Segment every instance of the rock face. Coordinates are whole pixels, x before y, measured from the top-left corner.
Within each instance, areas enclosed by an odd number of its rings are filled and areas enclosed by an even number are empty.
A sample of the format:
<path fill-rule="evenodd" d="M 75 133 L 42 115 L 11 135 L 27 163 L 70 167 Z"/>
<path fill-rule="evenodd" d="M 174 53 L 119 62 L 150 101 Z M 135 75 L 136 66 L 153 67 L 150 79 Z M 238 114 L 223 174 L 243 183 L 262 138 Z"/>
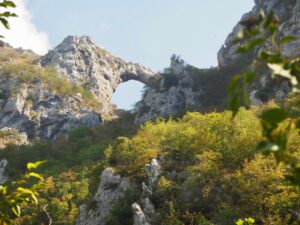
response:
<path fill-rule="evenodd" d="M 110 211 L 112 207 L 119 199 L 123 197 L 125 191 L 130 188 L 130 184 L 128 178 L 123 178 L 119 175 L 115 174 L 111 168 L 107 168 L 102 172 L 100 185 L 93 199 L 93 208 L 89 209 L 87 205 L 82 205 L 80 208 L 80 213 L 75 224 L 80 225 L 105 225 L 105 220 Z"/>
<path fill-rule="evenodd" d="M 69 36 L 59 45 L 52 51 L 40 59 L 41 66 L 53 66 L 57 68 L 60 74 L 70 80 L 74 84 L 80 84 L 85 86 L 89 90 L 93 92 L 98 98 L 102 104 L 101 113 L 108 113 L 112 96 L 118 85 L 129 80 L 136 80 L 141 82 L 150 87 L 157 77 L 157 73 L 141 65 L 132 63 L 128 63 L 121 59 L 114 56 L 106 50 L 97 46 L 90 37 L 85 36 L 79 37 L 73 36 Z"/>
<path fill-rule="evenodd" d="M 24 145 L 28 144 L 28 141 L 26 133 L 19 133 L 16 129 L 10 128 L 5 127 L 5 128 L 0 129 L 0 149 L 5 147 L 10 144 L 19 146 L 20 145 Z"/>
<path fill-rule="evenodd" d="M 75 128 L 82 126 L 90 126 L 92 127 L 101 124 L 101 118 L 99 117 L 99 113 L 94 112 L 86 107 L 82 104 L 83 100 L 80 96 L 59 96 L 52 92 L 44 88 L 42 83 L 38 82 L 31 86 L 20 84 L 14 78 L 0 78 L 0 86 L 3 96 L 0 103 L 0 128 L 7 127 L 16 129 L 20 132 L 24 132 L 31 139 L 38 137 L 53 140 Z M 18 94 L 10 94 L 11 90 L 17 88 L 20 90 Z"/>
<path fill-rule="evenodd" d="M 173 56 L 171 59 L 171 66 L 167 69 L 168 77 L 162 77 L 159 84 L 158 88 L 147 88 L 142 99 L 136 106 L 137 115 L 136 118 L 136 123 L 142 123 L 148 120 L 153 120 L 159 117 L 175 116 L 179 114 L 187 111 L 197 107 L 202 104 L 199 100 L 202 93 L 202 89 L 194 89 L 194 82 L 189 73 L 191 66 L 187 65 L 181 60 Z"/>
<path fill-rule="evenodd" d="M 77 216 L 76 225 L 106 225 L 106 219 L 114 205 L 120 199 L 124 196 L 125 191 L 133 188 L 133 185 L 130 183 L 128 178 L 123 178 L 119 175 L 114 173 L 113 168 L 107 168 L 102 172 L 100 184 L 98 189 L 92 200 L 92 202 L 89 207 L 85 204 L 80 207 L 80 212 L 78 218 Z M 151 198 L 153 189 L 154 188 L 159 177 L 161 172 L 161 167 L 159 162 L 154 158 L 150 164 L 146 165 L 145 176 L 145 181 L 142 185 L 143 191 L 138 202 L 132 204 L 134 225 L 150 225 L 156 215 L 155 208 L 153 204 L 149 199 Z"/>
<path fill-rule="evenodd" d="M 284 1 L 280 0 L 255 0 L 255 5 L 251 12 L 244 14 L 241 20 L 242 21 L 246 20 L 250 17 L 257 17 L 261 10 L 266 14 L 271 13 L 269 12 L 274 11 L 279 18 L 280 22 L 279 33 L 279 37 L 282 37 L 292 35 L 300 38 L 300 0 L 288 0 Z M 227 38 L 224 45 L 223 45 L 218 54 L 218 61 L 220 67 L 230 64 L 234 62 L 238 59 L 238 55 L 235 52 L 239 46 L 233 42 L 239 31 L 242 29 L 242 25 L 239 22 L 234 28 L 231 34 Z M 299 54 L 300 44 L 300 39 L 295 41 L 288 44 L 284 47 L 283 52 L 286 56 L 287 55 Z M 259 49 L 256 50 L 259 51 Z"/>
<path fill-rule="evenodd" d="M 6 168 L 8 164 L 7 160 L 5 159 L 1 160 L 0 161 L 0 185 L 4 184 L 7 180 L 6 169 Z"/>
<path fill-rule="evenodd" d="M 150 225 L 147 221 L 146 217 L 144 213 L 141 209 L 139 205 L 136 203 L 135 202 L 132 206 L 134 217 L 134 221 L 133 225 Z"/>
<path fill-rule="evenodd" d="M 251 17 L 257 17 L 261 11 L 267 15 L 273 10 L 278 17 L 280 24 L 278 32 L 278 39 L 287 36 L 294 36 L 298 38 L 294 41 L 284 46 L 282 51 L 285 56 L 295 56 L 300 55 L 300 0 L 290 0 L 286 1 L 276 0 L 255 0 L 255 5 L 253 9 L 242 17 L 241 22 Z M 252 86 L 250 92 L 250 100 L 252 104 L 260 104 L 272 98 L 280 100 L 284 99 L 289 91 L 289 86 L 286 82 L 276 83 L 267 74 L 263 74 Z M 220 68 L 227 66 L 239 60 L 239 56 L 235 52 L 239 46 L 233 42 L 238 33 L 242 29 L 242 25 L 239 22 L 234 28 L 231 34 L 227 38 L 224 45 L 223 45 L 218 54 L 218 60 Z M 264 45 L 255 50 L 256 52 L 260 52 Z"/>
<path fill-rule="evenodd" d="M 29 139 L 38 138 L 56 140 L 59 136 L 67 134 L 72 129 L 82 126 L 92 127 L 101 124 L 104 119 L 115 116 L 112 106 L 110 102 L 113 94 L 118 85 L 123 82 L 134 79 L 144 83 L 150 87 L 154 84 L 158 76 L 155 72 L 138 64 L 128 63 L 119 58 L 114 56 L 106 50 L 97 46 L 90 38 L 85 36 L 81 37 L 69 36 L 59 45 L 53 50 L 46 55 L 37 60 L 42 67 L 36 64 L 26 64 L 27 68 L 16 57 L 38 58 L 33 53 L 28 57 L 27 53 L 23 50 L 19 49 L 14 49 L 2 42 L 0 44 L 0 55 L 5 61 L 0 61 L 0 129 L 5 127 L 14 128 L 21 132 L 25 132 Z M 60 94 L 48 88 L 43 80 L 38 76 L 29 82 L 24 81 L 23 76 L 35 76 L 31 70 L 29 75 L 23 71 L 18 70 L 19 66 L 27 70 L 33 67 L 39 73 L 38 67 L 51 68 L 55 67 L 59 76 L 72 86 L 81 88 L 81 92 L 75 92 L 68 95 Z M 91 108 L 86 104 L 84 96 L 91 93 L 95 95 L 95 101 L 99 102 L 99 106 Z M 47 75 L 48 83 L 52 84 L 51 77 Z M 63 90 L 69 87 L 63 86 L 61 87 L 55 87 Z M 65 84 L 54 84 L 57 86 Z M 11 55 L 17 56 L 12 58 Z M 6 56 L 4 52 L 8 52 Z"/>
<path fill-rule="evenodd" d="M 140 201 L 140 206 L 138 203 L 134 203 L 132 206 L 134 217 L 134 225 L 151 225 L 155 219 L 156 215 L 155 208 L 154 204 L 149 200 L 152 196 L 154 187 L 156 186 L 156 183 L 161 173 L 161 166 L 157 160 L 153 159 L 151 163 L 152 164 L 147 164 L 145 170 L 145 182 L 142 183 L 142 189 L 143 191 L 139 201 Z"/>
<path fill-rule="evenodd" d="M 166 82 L 171 79 L 167 78 L 161 79 L 159 88 L 146 90 L 142 99 L 137 105 L 137 113 L 136 122 L 141 123 L 148 120 L 154 120 L 159 117 L 177 116 L 189 110 L 206 111 L 206 109 L 215 109 L 221 108 L 226 105 L 226 97 L 227 93 L 226 88 L 233 75 L 240 73 L 247 65 L 249 59 L 244 59 L 235 53 L 239 46 L 234 41 L 242 26 L 239 21 L 227 38 L 224 44 L 218 53 L 218 68 L 211 68 L 206 71 L 185 65 L 183 61 L 175 57 L 171 57 L 171 66 L 166 72 L 177 76 L 177 80 L 166 88 Z M 278 15 L 280 22 L 278 38 L 291 35 L 299 38 L 297 40 L 285 45 L 283 49 L 283 53 L 288 56 L 300 55 L 300 0 L 255 0 L 255 5 L 253 9 L 242 17 L 241 22 L 251 17 L 257 17 L 262 10 L 266 15 L 272 11 Z M 270 77 L 268 72 L 265 73 L 249 88 L 250 98 L 252 104 L 260 104 L 274 98 L 281 100 L 286 97 L 289 90 L 288 84 L 284 82 L 279 84 L 274 82 Z M 193 80 L 193 73 L 198 70 L 198 74 L 206 74 L 205 83 L 201 80 L 200 81 Z M 217 71 L 219 79 L 216 79 L 209 74 L 214 70 Z M 210 90 L 206 90 L 209 85 L 215 86 Z M 258 52 L 265 46 L 255 50 Z M 220 92 L 222 94 L 215 95 L 216 92 Z M 209 100 L 211 103 L 204 103 Z M 236 69 L 241 66 L 240 70 Z M 217 102 L 217 104 L 212 103 Z"/>
<path fill-rule="evenodd" d="M 101 124 L 106 118 L 115 116 L 110 103 L 113 94 L 119 84 L 131 80 L 136 80 L 146 84 L 147 88 L 142 99 L 136 106 L 136 123 L 141 123 L 161 117 L 175 116 L 180 115 L 190 110 L 203 110 L 209 108 L 215 109 L 216 105 L 223 104 L 226 97 L 226 87 L 234 71 L 224 72 L 224 68 L 233 64 L 240 58 L 234 53 L 239 46 L 233 42 L 235 37 L 242 27 L 239 22 L 226 40 L 224 45 L 218 53 L 219 68 L 215 68 L 204 70 L 199 69 L 186 64 L 174 55 L 171 60 L 171 66 L 167 69 L 165 74 L 159 75 L 154 71 L 138 64 L 131 63 L 114 56 L 106 50 L 97 46 L 90 37 L 84 36 L 80 37 L 74 36 L 67 37 L 60 45 L 38 60 L 42 67 L 55 67 L 59 75 L 75 86 L 79 86 L 85 90 L 93 93 L 101 104 L 96 110 L 85 106 L 85 101 L 81 93 L 77 93 L 67 96 L 60 96 L 45 87 L 38 78 L 29 84 L 21 83 L 12 77 L 0 76 L 0 128 L 9 127 L 26 133 L 29 139 L 36 137 L 51 139 L 56 139 L 60 136 L 67 133 L 72 129 L 82 126 L 95 126 Z M 295 35 L 300 38 L 300 0 L 255 0 L 255 6 L 251 11 L 243 16 L 242 20 L 255 16 L 262 10 L 267 14 L 273 9 L 279 17 L 281 22 L 279 30 L 279 36 Z M 252 103 L 258 104 L 272 97 L 283 98 L 288 90 L 287 84 L 282 84 L 272 89 L 268 88 L 274 85 L 269 78 L 263 77 L 249 90 Z M 300 39 L 284 46 L 284 54 L 289 55 L 298 54 L 300 47 Z M 204 75 L 204 79 L 195 81 L 195 72 Z M 12 48 L 6 44 L 0 41 L 1 55 L 2 49 Z M 210 76 L 210 72 L 216 72 L 220 78 L 216 80 L 216 76 Z M 12 57 L 7 63 L 18 64 Z M 0 66 L 0 75 L 5 72 Z M 208 91 L 207 86 L 214 86 Z M 11 94 L 18 88 L 18 93 Z M 18 50 L 20 55 L 23 50 Z"/>

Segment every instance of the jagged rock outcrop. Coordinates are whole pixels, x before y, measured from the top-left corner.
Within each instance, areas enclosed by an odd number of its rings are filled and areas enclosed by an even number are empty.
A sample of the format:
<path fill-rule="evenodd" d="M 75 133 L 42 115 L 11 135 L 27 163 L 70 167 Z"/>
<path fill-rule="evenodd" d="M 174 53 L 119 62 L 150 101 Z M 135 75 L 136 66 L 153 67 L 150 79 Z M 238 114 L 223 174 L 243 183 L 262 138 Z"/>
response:
<path fill-rule="evenodd" d="M 7 160 L 6 159 L 2 159 L 1 161 L 0 159 L 0 185 L 4 184 L 7 180 L 6 169 L 6 168 L 8 164 Z"/>
<path fill-rule="evenodd" d="M 80 84 L 86 86 L 84 87 L 93 92 L 98 98 L 102 104 L 101 112 L 105 114 L 109 113 L 110 102 L 113 94 L 119 84 L 131 80 L 136 80 L 142 82 L 148 86 L 152 87 L 158 76 L 158 74 L 150 69 L 138 64 L 131 63 L 114 56 L 104 48 L 100 48 L 94 43 L 90 37 L 86 36 L 79 37 L 75 36 L 69 36 L 58 46 L 40 59 L 41 66 L 53 66 L 57 68 L 61 76 L 63 76 L 70 80 L 74 84 Z"/>
<path fill-rule="evenodd" d="M 158 160 L 154 159 L 153 159 L 150 164 L 147 164 L 145 170 L 145 182 L 142 183 L 142 189 L 143 191 L 139 201 L 140 201 L 140 206 L 138 203 L 134 203 L 132 206 L 134 217 L 134 225 L 151 225 L 151 223 L 155 220 L 156 214 L 155 207 L 153 203 L 152 203 L 150 199 L 152 196 L 154 187 L 156 186 L 156 183 L 161 173 L 161 166 Z"/>
<path fill-rule="evenodd" d="M 29 139 L 37 137 L 54 140 L 61 136 L 66 134 L 73 129 L 82 126 L 92 127 L 101 124 L 104 119 L 115 116 L 114 110 L 110 102 L 113 94 L 119 84 L 132 79 L 140 81 L 149 86 L 155 85 L 158 75 L 154 71 L 138 64 L 128 63 L 119 58 L 114 56 L 106 50 L 97 46 L 90 38 L 85 36 L 81 37 L 68 36 L 61 44 L 44 56 L 40 58 L 31 52 L 20 49 L 14 49 L 2 42 L 0 44 L 0 54 L 1 58 L 0 67 L 0 128 L 8 127 L 17 129 L 18 131 L 26 133 Z M 43 68 L 47 69 L 55 67 L 62 82 L 55 76 L 50 73 L 46 75 L 40 75 L 43 71 L 39 68 Z M 87 102 L 87 96 L 95 95 L 94 99 L 90 97 L 89 102 Z M 90 107 L 93 103 L 98 103 L 97 106 Z M 71 93 L 65 93 L 71 88 Z M 36 64 L 33 59 L 41 65 Z M 25 63 L 21 60 L 25 58 Z"/>
<path fill-rule="evenodd" d="M 9 128 L 5 127 L 5 128 L 0 129 L 0 149 L 5 147 L 8 145 L 15 145 L 19 146 L 20 145 L 24 145 L 28 144 L 28 139 L 26 133 L 21 133 L 17 131 L 17 130 L 13 128 Z"/>
<path fill-rule="evenodd" d="M 278 17 L 280 24 L 277 38 L 279 39 L 290 35 L 298 38 L 296 40 L 283 46 L 282 53 L 287 56 L 295 56 L 300 55 L 300 0 L 287 0 L 283 1 L 279 0 L 255 0 L 255 6 L 250 12 L 243 15 L 241 21 L 245 21 L 251 17 L 257 17 L 261 11 L 267 15 L 273 10 Z M 260 74 L 259 78 L 250 88 L 250 100 L 252 104 L 260 104 L 272 98 L 275 98 L 281 100 L 285 98 L 290 89 L 287 82 L 275 83 L 273 79 L 270 78 L 270 73 Z M 238 49 L 239 45 L 234 42 L 237 35 L 243 28 L 239 22 L 234 28 L 227 38 L 224 45 L 223 45 L 218 54 L 218 62 L 220 68 L 235 63 L 240 59 L 240 55 L 236 54 L 236 50 Z M 262 46 L 255 49 L 255 54 L 260 51 L 266 46 Z"/>
<path fill-rule="evenodd" d="M 82 126 L 88 126 L 92 127 L 101 124 L 101 119 L 99 113 L 94 112 L 87 107 L 84 106 L 83 99 L 79 96 L 60 96 L 44 88 L 42 83 L 38 81 L 36 84 L 29 86 L 25 84 L 20 84 L 13 78 L 4 79 L 0 78 L 0 86 L 3 96 L 0 106 L 0 128 L 5 127 L 15 128 L 20 132 L 24 132 L 31 139 L 38 137 L 53 140 L 75 128 Z M 18 88 L 19 92 L 15 94 L 10 94 L 11 90 L 15 89 Z"/>
<path fill-rule="evenodd" d="M 250 12 L 243 15 L 241 21 L 246 20 L 251 17 L 257 17 L 261 10 L 266 14 L 271 13 L 269 12 L 274 11 L 279 18 L 280 22 L 280 25 L 278 34 L 279 38 L 282 37 L 292 35 L 300 38 L 300 1 L 298 0 L 255 0 L 255 6 Z M 218 54 L 218 62 L 220 67 L 230 64 L 236 61 L 239 57 L 235 52 L 239 46 L 234 42 L 235 39 L 239 31 L 243 28 L 239 22 L 234 28 L 227 38 L 224 45 L 223 45 Z M 284 46 L 283 53 L 286 55 L 300 54 L 300 39 L 298 39 Z M 256 50 L 259 51 L 259 49 Z"/>
<path fill-rule="evenodd" d="M 160 117 L 177 116 L 188 111 L 203 111 L 221 109 L 226 107 L 227 86 L 234 75 L 238 74 L 251 63 L 251 56 L 242 56 L 235 53 L 239 46 L 235 41 L 237 34 L 243 28 L 239 21 L 227 38 L 224 44 L 218 53 L 218 61 L 219 67 L 203 70 L 187 65 L 182 60 L 172 56 L 170 68 L 166 71 L 169 75 L 174 74 L 178 76 L 173 76 L 173 82 L 167 89 L 165 83 L 170 80 L 170 76 L 162 78 L 159 87 L 155 89 L 147 89 L 144 94 L 143 98 L 137 105 L 137 113 L 136 122 L 141 123 L 148 120 L 154 120 Z M 255 5 L 253 9 L 242 17 L 241 22 L 251 17 L 257 17 L 262 10 L 266 15 L 272 11 L 278 15 L 280 22 L 278 38 L 290 35 L 297 37 L 299 39 L 285 45 L 283 49 L 283 53 L 288 56 L 300 55 L 300 0 L 255 0 Z M 289 91 L 289 85 L 285 82 L 277 83 L 270 77 L 270 72 L 266 71 L 265 73 L 259 74 L 259 78 L 254 82 L 249 89 L 250 99 L 252 104 L 260 104 L 274 98 L 280 100 L 284 99 Z M 256 49 L 258 53 L 264 46 Z M 215 77 L 210 74 L 217 74 Z M 198 79 L 202 76 L 205 79 Z M 212 88 L 206 88 L 212 85 Z"/>
<path fill-rule="evenodd" d="M 126 190 L 131 190 L 136 186 L 128 180 L 130 178 L 122 177 L 115 173 L 112 168 L 106 168 L 101 175 L 101 179 L 99 187 L 91 202 L 89 206 L 85 204 L 80 207 L 80 212 L 78 218 L 77 216 L 76 225 L 105 225 L 107 217 L 112 209 L 115 203 L 123 197 Z M 134 225 L 150 225 L 156 215 L 155 208 L 153 204 L 149 199 L 151 198 L 153 190 L 160 175 L 161 171 L 161 166 L 158 160 L 153 159 L 150 164 L 147 164 L 145 170 L 145 181 L 142 185 L 142 189 L 143 191 L 138 202 L 132 204 Z"/>
<path fill-rule="evenodd" d="M 145 214 L 144 213 L 140 207 L 137 203 L 134 203 L 132 206 L 134 217 L 134 221 L 133 225 L 150 225 L 146 218 Z"/>
<path fill-rule="evenodd" d="M 203 92 L 201 89 L 194 89 L 194 81 L 190 75 L 189 71 L 192 67 L 190 65 L 186 65 L 182 60 L 173 56 L 171 59 L 171 64 L 167 71 L 168 77 L 161 77 L 160 82 L 157 88 L 147 88 L 145 92 L 141 101 L 136 104 L 136 110 L 137 114 L 135 123 L 142 123 L 148 120 L 154 120 L 160 117 L 176 116 L 189 110 L 194 109 L 201 105 L 200 98 Z"/>
<path fill-rule="evenodd" d="M 74 36 L 67 37 L 60 45 L 38 60 L 42 67 L 55 67 L 60 75 L 73 85 L 78 86 L 94 94 L 102 106 L 94 109 L 84 106 L 85 100 L 80 92 L 67 96 L 60 96 L 45 87 L 39 79 L 34 80 L 30 85 L 22 83 L 11 77 L 0 76 L 0 128 L 7 127 L 15 128 L 21 132 L 25 132 L 30 140 L 36 136 L 49 139 L 57 139 L 60 135 L 68 133 L 71 129 L 81 126 L 92 126 L 99 125 L 106 118 L 115 116 L 110 102 L 113 94 L 119 84 L 134 79 L 146 84 L 147 88 L 142 99 L 136 106 L 136 123 L 141 123 L 161 117 L 175 116 L 180 115 L 190 110 L 198 110 L 215 109 L 224 104 L 226 97 L 226 87 L 231 77 L 236 71 L 224 72 L 224 68 L 237 62 L 239 57 L 235 52 L 238 46 L 234 41 L 235 37 L 242 27 L 239 22 L 226 40 L 218 55 L 219 68 L 203 70 L 187 65 L 177 57 L 172 57 L 170 68 L 166 71 L 169 76 L 159 75 L 154 71 L 138 64 L 131 63 L 114 56 L 106 50 L 97 46 L 90 37 L 84 36 L 80 37 Z M 281 22 L 279 29 L 279 36 L 295 35 L 300 38 L 300 0 L 255 0 L 255 6 L 251 11 L 243 16 L 242 20 L 255 16 L 262 10 L 267 14 L 272 10 L 278 15 Z M 288 90 L 287 84 L 274 85 L 271 80 L 264 76 L 260 79 L 265 81 L 255 83 L 249 91 L 252 103 L 258 104 L 269 99 L 270 97 L 283 98 Z M 285 45 L 284 50 L 285 55 L 299 54 L 300 39 Z M 205 76 L 204 80 L 195 81 L 195 73 Z M 12 47 L 1 41 L 0 48 L 7 49 Z M 11 58 L 5 63 L 18 64 L 15 59 Z M 210 75 L 211 71 L 215 71 L 221 79 Z M 17 49 L 18 54 L 24 54 L 23 50 Z M 220 85 L 208 90 L 207 86 Z M 13 90 L 20 89 L 20 91 L 12 95 Z M 5 72 L 0 66 L 0 74 Z M 270 85 L 275 87 L 270 89 Z"/>
<path fill-rule="evenodd" d="M 102 172 L 100 185 L 92 201 L 92 207 L 88 207 L 87 205 L 82 205 L 80 208 L 80 213 L 76 221 L 76 225 L 105 225 L 106 218 L 113 206 L 119 199 L 123 197 L 125 191 L 130 188 L 129 178 L 123 178 L 119 175 L 114 173 L 112 168 L 107 168 Z"/>

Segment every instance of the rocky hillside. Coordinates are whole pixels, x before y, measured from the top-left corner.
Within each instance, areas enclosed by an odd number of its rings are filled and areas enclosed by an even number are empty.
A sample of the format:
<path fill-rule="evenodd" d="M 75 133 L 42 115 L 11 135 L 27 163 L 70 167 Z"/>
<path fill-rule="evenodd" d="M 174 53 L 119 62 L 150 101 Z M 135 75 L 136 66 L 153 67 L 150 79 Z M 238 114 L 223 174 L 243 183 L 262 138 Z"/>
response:
<path fill-rule="evenodd" d="M 138 64 L 128 63 L 121 59 L 112 55 L 112 54 L 105 49 L 99 47 L 93 42 L 91 38 L 87 36 L 79 37 L 69 36 L 59 45 L 54 49 L 40 59 L 41 66 L 45 67 L 49 66 L 57 68 L 59 75 L 69 80 L 73 85 L 82 85 L 88 90 L 95 94 L 97 98 L 101 103 L 101 114 L 105 115 L 110 113 L 110 102 L 113 94 L 119 84 L 131 80 L 137 80 L 149 86 L 152 86 L 157 74 L 152 70 Z"/>
<path fill-rule="evenodd" d="M 255 6 L 250 12 L 243 15 L 241 21 L 245 21 L 251 17 L 257 17 L 262 10 L 265 14 L 269 14 L 272 10 L 278 16 L 280 23 L 278 38 L 291 35 L 298 37 L 300 36 L 300 0 L 255 0 Z M 242 29 L 242 25 L 239 22 L 234 28 L 227 38 L 224 45 L 223 45 L 218 54 L 218 62 L 220 67 L 230 64 L 238 60 L 239 56 L 235 52 L 239 46 L 233 42 L 240 30 Z M 300 41 L 299 39 L 284 46 L 283 52 L 287 55 L 299 54 L 300 45 Z M 259 49 L 256 50 L 259 51 Z"/>
<path fill-rule="evenodd" d="M 31 52 L 20 49 L 14 49 L 1 41 L 0 63 L 0 128 L 14 128 L 21 132 L 25 133 L 29 139 L 37 138 L 48 139 L 57 139 L 61 134 L 66 134 L 71 130 L 77 127 L 84 126 L 92 127 L 101 124 L 104 119 L 110 118 L 115 116 L 112 106 L 110 102 L 113 93 L 118 85 L 123 82 L 133 79 L 143 82 L 150 86 L 155 81 L 156 73 L 153 71 L 140 65 L 126 62 L 119 58 L 115 57 L 106 50 L 98 47 L 89 37 L 77 37 L 69 36 L 61 44 L 44 56 L 40 57 Z"/>
<path fill-rule="evenodd" d="M 136 123 L 142 123 L 150 119 L 155 119 L 159 117 L 179 116 L 188 111 L 207 111 L 224 109 L 226 105 L 226 88 L 233 75 L 243 72 L 251 61 L 251 57 L 242 57 L 234 53 L 238 47 L 233 40 L 242 27 L 239 22 L 227 39 L 218 54 L 219 67 L 208 69 L 200 69 L 187 64 L 176 56 L 171 57 L 171 66 L 160 74 L 139 64 L 129 63 L 113 55 L 105 49 L 99 47 L 87 36 L 79 37 L 69 36 L 58 46 L 43 57 L 39 57 L 31 52 L 13 48 L 1 42 L 0 82 L 0 128 L 9 127 L 26 133 L 30 139 L 37 137 L 49 139 L 56 139 L 74 128 L 81 126 L 93 126 L 101 124 L 103 120 L 115 117 L 115 113 L 110 102 L 113 94 L 120 83 L 133 79 L 143 83 L 147 86 L 142 99 L 136 106 Z M 300 36 L 299 22 L 300 18 L 300 0 L 281 1 L 277 0 L 260 1 L 256 0 L 254 9 L 242 17 L 242 21 L 258 14 L 261 10 L 268 14 L 273 9 L 277 14 L 281 22 L 279 36 L 290 35 Z M 251 87 L 250 93 L 252 103 L 259 104 L 273 97 L 280 98 L 284 97 L 289 87 L 285 83 L 273 84 L 267 72 Z M 300 41 L 295 41 L 285 46 L 284 52 L 288 55 L 297 54 L 297 50 L 300 46 Z"/>
<path fill-rule="evenodd" d="M 257 17 L 260 12 L 267 14 L 273 11 L 278 15 L 280 23 L 278 38 L 290 35 L 300 37 L 300 0 L 255 0 L 255 7 L 248 13 L 246 13 L 230 33 L 218 54 L 218 67 L 209 69 L 199 69 L 186 64 L 178 58 L 172 57 L 171 62 L 171 66 L 167 69 L 159 88 L 155 89 L 150 88 L 145 91 L 143 99 L 137 104 L 138 110 L 137 122 L 141 122 L 159 117 L 174 116 L 178 116 L 187 111 L 199 111 L 204 112 L 214 110 L 224 109 L 226 105 L 227 86 L 232 77 L 237 74 L 243 72 L 252 61 L 253 56 L 242 56 L 235 53 L 239 46 L 234 41 L 242 27 L 241 22 L 253 17 Z M 276 83 L 271 79 L 268 71 L 264 71 L 256 82 L 254 82 L 250 89 L 250 99 L 253 104 L 260 104 L 267 101 L 272 98 L 283 99 L 286 95 L 289 89 L 288 84 L 284 82 L 280 83 Z M 284 46 L 284 54 L 289 55 L 300 54 L 300 39 L 299 39 Z M 258 53 L 262 47 L 255 50 Z"/>

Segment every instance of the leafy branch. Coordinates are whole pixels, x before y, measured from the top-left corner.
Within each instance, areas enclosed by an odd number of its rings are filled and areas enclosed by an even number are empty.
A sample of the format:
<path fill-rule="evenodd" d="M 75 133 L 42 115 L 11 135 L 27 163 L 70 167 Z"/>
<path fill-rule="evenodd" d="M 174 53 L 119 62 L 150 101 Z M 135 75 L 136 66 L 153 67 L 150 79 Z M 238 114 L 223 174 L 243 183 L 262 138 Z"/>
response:
<path fill-rule="evenodd" d="M 40 161 L 35 163 L 28 163 L 27 166 L 28 171 L 23 178 L 14 182 L 10 185 L 0 186 L 0 225 L 8 225 L 13 224 L 13 218 L 21 216 L 21 209 L 24 204 L 38 204 L 38 190 L 43 188 L 44 186 L 37 181 L 42 181 L 43 177 L 39 174 L 33 171 L 35 169 L 39 166 L 45 162 Z"/>
<path fill-rule="evenodd" d="M 17 15 L 16 14 L 6 10 L 8 10 L 8 8 L 15 8 L 16 6 L 14 2 L 6 0 L 2 0 L 4 1 L 0 2 L 0 10 L 1 8 L 3 9 L 0 12 L 0 22 L 6 29 L 10 29 L 10 27 L 8 19 L 11 17 L 17 17 Z M 2 34 L 1 36 L 0 34 L 0 38 L 3 38 Z M 4 12 L 1 12 L 3 11 L 4 9 Z"/>
<path fill-rule="evenodd" d="M 257 18 L 250 17 L 248 20 L 242 22 L 244 29 L 238 33 L 236 41 L 239 46 L 237 54 L 253 53 L 254 59 L 247 73 L 235 76 L 228 87 L 229 99 L 229 107 L 232 111 L 234 117 L 238 112 L 240 106 L 250 106 L 249 102 L 248 89 L 250 84 L 258 77 L 257 70 L 263 66 L 269 69 L 273 79 L 279 78 L 288 82 L 290 86 L 290 95 L 293 96 L 294 101 L 290 100 L 291 104 L 286 106 L 282 105 L 280 107 L 268 109 L 263 112 L 260 117 L 263 130 L 263 140 L 259 143 L 257 148 L 265 153 L 274 155 L 278 163 L 283 163 L 287 166 L 289 173 L 286 177 L 290 184 L 294 185 L 300 191 L 300 159 L 292 152 L 288 150 L 289 137 L 294 130 L 300 131 L 300 105 L 297 99 L 300 92 L 299 77 L 300 79 L 300 57 L 294 56 L 284 56 L 283 49 L 285 45 L 296 40 L 294 36 L 286 36 L 280 39 L 278 33 L 279 19 L 273 12 L 266 16 L 262 11 Z M 287 99 L 285 103 L 290 103 Z"/>

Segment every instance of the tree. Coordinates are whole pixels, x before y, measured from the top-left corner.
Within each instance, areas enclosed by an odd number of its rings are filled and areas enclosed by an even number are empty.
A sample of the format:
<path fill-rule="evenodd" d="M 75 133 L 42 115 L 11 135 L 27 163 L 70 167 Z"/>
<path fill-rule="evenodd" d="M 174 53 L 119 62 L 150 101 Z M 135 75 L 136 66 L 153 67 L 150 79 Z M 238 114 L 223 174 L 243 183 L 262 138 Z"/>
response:
<path fill-rule="evenodd" d="M 8 18 L 13 17 L 17 17 L 17 15 L 16 14 L 6 10 L 9 8 L 14 8 L 16 7 L 15 3 L 11 1 L 3 0 L 4 1 L 0 2 L 0 22 L 6 29 L 10 29 L 10 24 L 9 26 Z M 1 36 L 0 34 L 0 38 L 3 38 L 2 34 Z"/>
<path fill-rule="evenodd" d="M 282 52 L 283 47 L 288 43 L 295 41 L 296 38 L 292 36 L 287 36 L 280 38 L 277 32 L 279 25 L 279 18 L 272 12 L 268 15 L 260 14 L 258 18 L 250 18 L 242 23 L 244 29 L 237 38 L 237 41 L 240 45 L 236 53 L 255 53 L 256 47 L 263 47 L 263 50 L 254 56 L 254 60 L 249 70 L 244 74 L 235 76 L 228 87 L 229 97 L 229 107 L 233 112 L 234 117 L 242 105 L 249 105 L 247 90 L 249 85 L 259 76 L 257 72 L 259 68 L 267 68 L 272 75 L 273 79 L 278 78 L 288 81 L 291 87 L 289 99 L 279 106 L 267 109 L 260 115 L 261 125 L 263 129 L 263 136 L 264 140 L 259 143 L 257 148 L 266 154 L 270 154 L 274 155 L 277 162 L 285 164 L 288 169 L 289 173 L 285 178 L 300 191 L 300 160 L 298 155 L 292 150 L 288 149 L 289 140 L 293 132 L 300 132 L 300 106 L 299 101 L 300 86 L 299 82 L 300 76 L 300 56 L 285 56 Z"/>

